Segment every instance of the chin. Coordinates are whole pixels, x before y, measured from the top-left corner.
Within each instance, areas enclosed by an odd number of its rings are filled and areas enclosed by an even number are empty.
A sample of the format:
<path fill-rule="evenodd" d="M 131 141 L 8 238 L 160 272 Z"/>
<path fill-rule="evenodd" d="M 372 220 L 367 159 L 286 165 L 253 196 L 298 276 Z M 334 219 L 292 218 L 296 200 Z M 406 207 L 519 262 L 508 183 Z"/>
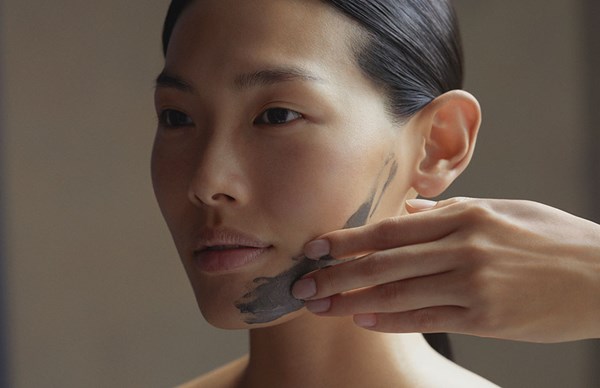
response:
<path fill-rule="evenodd" d="M 304 303 L 294 298 L 291 293 L 292 284 L 303 275 L 316 269 L 323 264 L 318 261 L 305 259 L 303 260 L 277 263 L 273 260 L 264 260 L 262 265 L 250 266 L 230 273 L 209 275 L 199 272 L 192 266 L 186 268 L 200 311 L 208 323 L 218 328 L 231 330 L 240 329 L 249 329 L 267 327 L 281 324 L 295 318 L 304 311 Z"/>
<path fill-rule="evenodd" d="M 292 297 L 289 291 L 291 284 L 275 284 L 271 281 L 263 280 L 272 278 L 258 277 L 252 276 L 250 280 L 243 281 L 236 276 L 230 276 L 224 277 L 217 277 L 202 279 L 202 281 L 192 282 L 192 286 L 200 312 L 208 323 L 215 327 L 228 330 L 262 328 L 277 325 L 291 320 L 306 311 L 303 306 L 303 302 L 299 301 Z"/>
<path fill-rule="evenodd" d="M 283 315 L 268 322 L 254 323 L 248 323 L 250 317 L 246 314 L 241 314 L 237 308 L 234 312 L 230 309 L 217 308 L 209 309 L 205 306 L 199 308 L 205 320 L 211 325 L 216 328 L 227 330 L 247 330 L 271 327 L 280 325 L 289 322 L 307 313 L 304 308 Z"/>

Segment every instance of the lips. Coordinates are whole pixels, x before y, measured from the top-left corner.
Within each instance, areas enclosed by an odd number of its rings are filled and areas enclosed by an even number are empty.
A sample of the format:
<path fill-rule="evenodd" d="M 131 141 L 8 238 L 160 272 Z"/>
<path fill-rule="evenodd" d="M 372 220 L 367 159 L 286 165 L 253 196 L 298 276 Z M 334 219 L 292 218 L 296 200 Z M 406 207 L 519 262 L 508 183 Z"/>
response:
<path fill-rule="evenodd" d="M 205 250 L 220 250 L 237 249 L 242 248 L 245 246 L 239 245 L 222 245 L 220 246 L 214 246 L 206 247 Z"/>
<path fill-rule="evenodd" d="M 198 269 L 204 272 L 213 273 L 231 271 L 243 267 L 259 260 L 263 254 L 270 249 L 273 245 L 263 241 L 256 237 L 236 230 L 220 228 L 222 229 L 207 229 L 200 233 L 196 247 L 193 252 L 193 260 Z"/>

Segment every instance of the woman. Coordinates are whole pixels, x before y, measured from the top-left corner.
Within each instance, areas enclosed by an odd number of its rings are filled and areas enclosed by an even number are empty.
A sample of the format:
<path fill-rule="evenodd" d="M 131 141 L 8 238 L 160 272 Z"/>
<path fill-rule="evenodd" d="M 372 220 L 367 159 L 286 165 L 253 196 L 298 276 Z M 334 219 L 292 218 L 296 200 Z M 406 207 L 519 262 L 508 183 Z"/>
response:
<path fill-rule="evenodd" d="M 328 315 L 381 312 L 339 308 L 344 297 L 361 296 L 370 289 L 393 300 L 399 295 L 397 287 L 383 285 L 342 294 L 333 271 L 369 262 L 372 280 L 386 267 L 371 255 L 313 272 L 343 258 L 351 259 L 378 250 L 371 246 L 348 247 L 348 239 L 330 234 L 303 248 L 306 242 L 328 232 L 346 228 L 363 233 L 352 237 L 361 242 L 371 228 L 396 227 L 400 219 L 421 219 L 423 214 L 394 218 L 407 213 L 404 203 L 420 194 L 428 198 L 442 193 L 470 162 L 480 122 L 480 109 L 474 97 L 460 90 L 462 79 L 460 44 L 453 12 L 447 1 L 378 1 L 260 0 L 249 2 L 227 0 L 173 1 L 166 20 L 164 33 L 165 69 L 157 79 L 156 106 L 160 122 L 152 158 L 153 183 L 159 203 L 205 318 L 218 328 L 250 328 L 250 355 L 190 383 L 189 386 L 492 386 L 487 381 L 455 365 L 431 349 L 420 334 L 385 334 L 359 326 L 376 328 L 378 315 L 320 318 L 303 309 L 305 299 L 313 312 Z M 426 308 L 435 293 L 425 294 L 413 307 Z M 398 235 L 413 241 L 419 237 L 406 227 Z M 441 276 L 420 276 L 432 289 Z M 444 245 L 434 244 L 431 256 L 445 252 Z M 412 212 L 422 211 L 425 204 L 412 201 Z M 452 273 L 456 284 L 462 273 Z M 428 314 L 419 319 L 426 325 Z"/>

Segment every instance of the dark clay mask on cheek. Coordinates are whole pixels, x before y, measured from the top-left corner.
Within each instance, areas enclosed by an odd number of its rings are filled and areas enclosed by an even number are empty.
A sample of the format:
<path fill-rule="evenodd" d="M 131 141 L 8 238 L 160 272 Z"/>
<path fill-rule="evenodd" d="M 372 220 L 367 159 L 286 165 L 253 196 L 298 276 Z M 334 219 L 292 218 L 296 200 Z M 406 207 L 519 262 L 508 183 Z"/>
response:
<path fill-rule="evenodd" d="M 291 290 L 293 283 L 304 275 L 319 269 L 342 262 L 336 259 L 324 257 L 319 260 L 312 260 L 302 257 L 294 259 L 297 263 L 285 272 L 273 277 L 262 277 L 254 279 L 255 288 L 246 294 L 239 300 L 235 302 L 235 306 L 242 313 L 246 315 L 245 322 L 249 324 L 267 323 L 275 320 L 287 314 L 303 308 L 304 302 L 293 297 Z M 366 224 L 370 217 L 372 217 L 390 183 L 396 175 L 398 168 L 397 162 L 392 154 L 386 161 L 376 180 L 376 185 L 370 196 L 348 220 L 343 229 L 358 227 Z M 382 178 L 387 170 L 387 180 L 381 185 Z"/>
<path fill-rule="evenodd" d="M 252 291 L 244 295 L 235 305 L 241 313 L 247 314 L 245 320 L 246 323 L 251 324 L 264 323 L 272 321 L 284 315 L 298 310 L 304 306 L 303 301 L 294 298 L 291 292 L 291 287 L 294 282 L 301 277 L 306 274 L 321 268 L 331 265 L 334 260 L 310 260 L 303 257 L 298 263 L 288 270 L 274 277 L 262 277 L 254 279 L 253 283 L 257 285 Z"/>

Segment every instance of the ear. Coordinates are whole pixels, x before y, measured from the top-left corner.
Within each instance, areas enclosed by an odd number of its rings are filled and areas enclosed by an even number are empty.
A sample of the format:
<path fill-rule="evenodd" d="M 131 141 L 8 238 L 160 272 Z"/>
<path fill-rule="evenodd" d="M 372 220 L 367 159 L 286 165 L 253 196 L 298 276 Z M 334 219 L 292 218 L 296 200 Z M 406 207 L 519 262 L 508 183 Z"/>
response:
<path fill-rule="evenodd" d="M 412 186 L 422 197 L 434 197 L 440 194 L 462 173 L 469 163 L 473 154 L 478 131 L 481 121 L 481 111 L 478 101 L 470 94 L 461 90 L 453 90 L 438 97 L 421 110 L 414 118 L 422 137 L 422 146 L 413 179 Z"/>

